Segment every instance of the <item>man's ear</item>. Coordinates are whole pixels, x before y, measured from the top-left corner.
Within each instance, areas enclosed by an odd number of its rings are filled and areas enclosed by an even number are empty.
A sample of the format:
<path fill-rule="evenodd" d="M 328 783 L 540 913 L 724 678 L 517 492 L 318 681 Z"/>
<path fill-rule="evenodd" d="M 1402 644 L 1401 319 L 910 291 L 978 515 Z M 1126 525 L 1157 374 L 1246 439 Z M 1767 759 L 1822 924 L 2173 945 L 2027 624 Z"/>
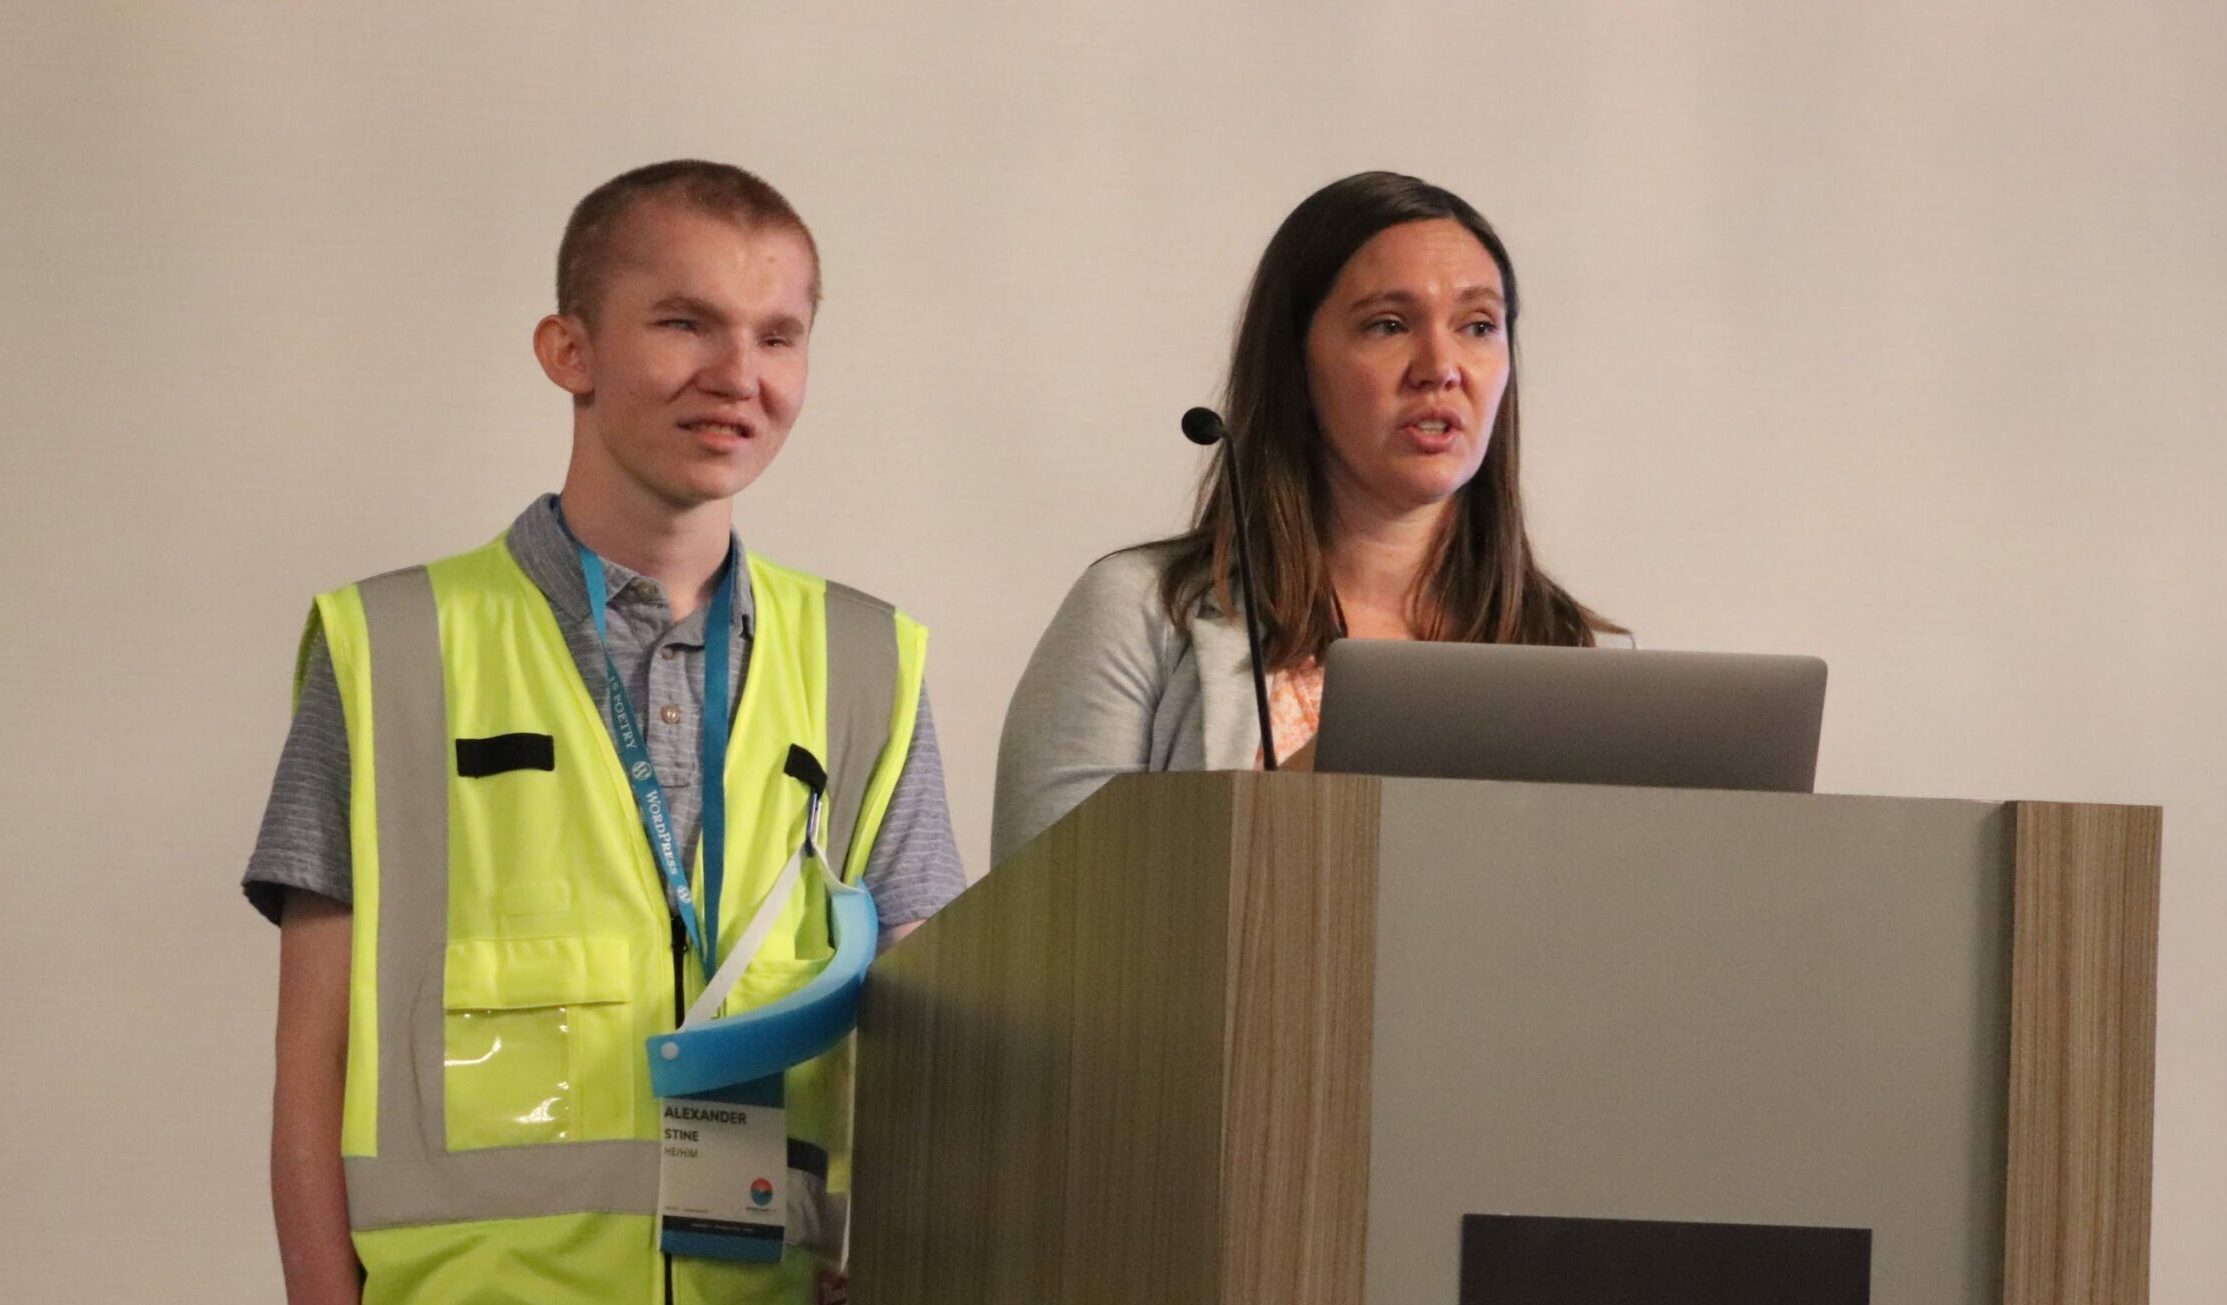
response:
<path fill-rule="evenodd" d="M 534 329 L 533 344 L 535 355 L 545 373 L 553 383 L 580 400 L 591 398 L 593 393 L 592 347 L 585 324 L 579 319 L 570 315 L 552 314 L 541 319 Z"/>

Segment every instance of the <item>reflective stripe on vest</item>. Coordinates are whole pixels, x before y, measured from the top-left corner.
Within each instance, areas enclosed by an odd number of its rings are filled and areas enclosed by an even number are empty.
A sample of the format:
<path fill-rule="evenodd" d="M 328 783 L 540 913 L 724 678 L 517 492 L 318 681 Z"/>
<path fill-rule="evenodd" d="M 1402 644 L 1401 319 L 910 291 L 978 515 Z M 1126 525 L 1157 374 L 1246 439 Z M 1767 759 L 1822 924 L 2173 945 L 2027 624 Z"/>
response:
<path fill-rule="evenodd" d="M 371 776 L 376 796 L 378 855 L 376 919 L 376 1154 L 345 1157 L 351 1224 L 357 1230 L 585 1213 L 646 1214 L 655 1211 L 659 1144 L 652 1140 L 588 1140 L 449 1150 L 445 1115 L 444 974 L 450 937 L 449 791 L 451 745 L 439 613 L 430 572 L 418 566 L 357 585 L 368 640 Z M 877 764 L 889 748 L 902 669 L 894 608 L 855 590 L 828 582 L 825 592 L 829 852 L 841 877 L 854 883 L 863 871 L 853 837 L 877 777 L 885 791 L 894 784 L 894 768 Z M 844 1200 L 811 1175 L 792 1175 L 807 1199 L 796 1218 L 801 1234 L 823 1246 L 840 1245 Z"/>

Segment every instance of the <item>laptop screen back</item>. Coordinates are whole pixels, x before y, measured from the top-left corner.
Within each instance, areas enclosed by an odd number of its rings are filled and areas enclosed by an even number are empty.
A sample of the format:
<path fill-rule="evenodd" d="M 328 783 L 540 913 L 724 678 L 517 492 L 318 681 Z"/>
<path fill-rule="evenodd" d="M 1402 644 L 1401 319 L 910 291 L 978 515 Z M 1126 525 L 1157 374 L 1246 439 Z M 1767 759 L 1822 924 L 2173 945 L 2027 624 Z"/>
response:
<path fill-rule="evenodd" d="M 1321 771 L 1397 776 L 1802 792 L 1813 788 L 1826 676 L 1825 663 L 1812 657 L 1346 639 L 1330 645 L 1314 767 Z"/>

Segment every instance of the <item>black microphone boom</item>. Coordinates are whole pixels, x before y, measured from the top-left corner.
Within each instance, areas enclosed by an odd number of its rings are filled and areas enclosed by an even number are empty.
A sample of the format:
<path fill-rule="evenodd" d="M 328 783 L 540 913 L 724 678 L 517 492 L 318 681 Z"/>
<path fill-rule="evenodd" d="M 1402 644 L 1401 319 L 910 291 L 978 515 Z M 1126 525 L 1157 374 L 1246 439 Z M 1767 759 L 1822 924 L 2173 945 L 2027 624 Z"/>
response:
<path fill-rule="evenodd" d="M 1180 423 L 1187 440 L 1204 447 L 1222 442 L 1222 462 L 1234 512 L 1241 588 L 1245 609 L 1245 620 L 1265 771 L 1278 770 L 1270 715 L 1255 584 L 1248 543 L 1248 521 L 1234 449 L 1227 441 L 1224 423 L 1219 414 L 1205 407 L 1193 407 L 1184 413 Z"/>

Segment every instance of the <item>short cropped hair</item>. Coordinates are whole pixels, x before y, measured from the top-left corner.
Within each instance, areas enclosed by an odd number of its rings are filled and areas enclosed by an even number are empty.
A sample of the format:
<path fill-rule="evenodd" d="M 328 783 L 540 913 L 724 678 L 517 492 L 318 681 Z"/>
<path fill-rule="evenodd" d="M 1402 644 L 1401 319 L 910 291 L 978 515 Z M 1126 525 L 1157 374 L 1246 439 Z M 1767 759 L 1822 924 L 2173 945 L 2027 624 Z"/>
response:
<path fill-rule="evenodd" d="M 638 204 L 651 199 L 671 201 L 750 230 L 767 229 L 792 231 L 804 238 L 813 260 L 811 296 L 815 310 L 820 300 L 819 256 L 812 234 L 792 205 L 773 186 L 754 174 L 729 164 L 687 159 L 646 165 L 620 175 L 591 190 L 573 209 L 559 246 L 556 281 L 557 311 L 593 324 L 595 309 L 617 253 L 625 220 Z"/>

